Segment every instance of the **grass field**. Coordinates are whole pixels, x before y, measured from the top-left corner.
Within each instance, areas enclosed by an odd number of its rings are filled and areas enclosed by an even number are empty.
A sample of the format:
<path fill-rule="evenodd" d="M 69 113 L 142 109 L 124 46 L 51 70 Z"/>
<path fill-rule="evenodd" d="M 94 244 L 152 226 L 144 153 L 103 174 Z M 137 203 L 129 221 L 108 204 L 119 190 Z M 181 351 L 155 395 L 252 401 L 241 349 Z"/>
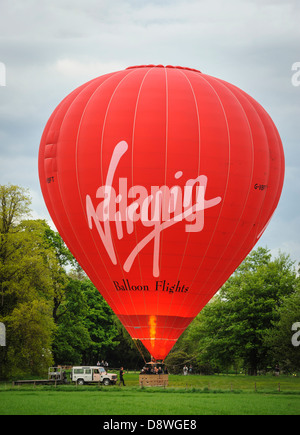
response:
<path fill-rule="evenodd" d="M 18 386 L 14 387 L 10 384 L 0 384 L 0 415 L 157 415 L 287 415 L 300 415 L 300 377 L 281 377 L 277 378 L 269 376 L 254 377 L 238 376 L 170 376 L 169 388 L 145 388 L 141 389 L 138 385 L 138 374 L 128 373 L 125 377 L 126 387 L 111 386 L 105 387 L 95 385 L 78 387 L 73 385 L 59 386 Z"/>

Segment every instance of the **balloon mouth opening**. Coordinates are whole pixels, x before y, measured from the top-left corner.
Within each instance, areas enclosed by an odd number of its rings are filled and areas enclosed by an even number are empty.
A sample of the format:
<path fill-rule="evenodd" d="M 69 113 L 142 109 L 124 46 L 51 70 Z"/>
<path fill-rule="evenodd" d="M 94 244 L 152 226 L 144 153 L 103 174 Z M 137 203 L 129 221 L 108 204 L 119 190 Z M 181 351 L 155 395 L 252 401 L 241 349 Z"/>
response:
<path fill-rule="evenodd" d="M 165 66 L 160 64 L 158 65 L 151 64 L 147 65 L 141 65 L 131 66 L 125 69 L 147 68 L 168 68 L 175 69 L 186 70 L 196 72 L 201 74 L 202 72 L 199 70 L 191 68 L 179 66 L 175 66 L 169 65 Z"/>

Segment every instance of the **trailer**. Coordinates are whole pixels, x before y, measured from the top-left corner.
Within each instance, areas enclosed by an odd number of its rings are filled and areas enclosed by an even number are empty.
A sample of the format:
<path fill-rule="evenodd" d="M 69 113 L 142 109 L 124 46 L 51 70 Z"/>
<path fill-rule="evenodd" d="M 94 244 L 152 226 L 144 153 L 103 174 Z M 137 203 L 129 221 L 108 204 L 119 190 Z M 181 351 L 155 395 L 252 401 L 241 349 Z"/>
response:
<path fill-rule="evenodd" d="M 68 382 L 66 372 L 60 367 L 50 367 L 48 370 L 48 379 L 40 380 L 41 379 L 33 380 L 21 380 L 15 381 L 14 380 L 13 385 L 31 385 L 29 384 L 38 385 L 56 385 L 67 384 Z"/>

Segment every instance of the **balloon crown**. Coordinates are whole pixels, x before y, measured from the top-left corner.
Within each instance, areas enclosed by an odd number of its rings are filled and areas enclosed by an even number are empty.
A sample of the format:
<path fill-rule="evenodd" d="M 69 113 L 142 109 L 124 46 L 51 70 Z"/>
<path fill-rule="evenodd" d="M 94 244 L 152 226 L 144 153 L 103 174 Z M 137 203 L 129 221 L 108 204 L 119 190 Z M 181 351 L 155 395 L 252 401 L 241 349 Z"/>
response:
<path fill-rule="evenodd" d="M 185 67 L 179 66 L 175 66 L 169 65 L 165 66 L 160 64 L 158 65 L 151 64 L 147 65 L 143 65 L 131 66 L 125 69 L 145 68 L 171 68 L 176 69 L 187 70 L 199 73 L 201 73 L 201 71 L 196 69 Z"/>

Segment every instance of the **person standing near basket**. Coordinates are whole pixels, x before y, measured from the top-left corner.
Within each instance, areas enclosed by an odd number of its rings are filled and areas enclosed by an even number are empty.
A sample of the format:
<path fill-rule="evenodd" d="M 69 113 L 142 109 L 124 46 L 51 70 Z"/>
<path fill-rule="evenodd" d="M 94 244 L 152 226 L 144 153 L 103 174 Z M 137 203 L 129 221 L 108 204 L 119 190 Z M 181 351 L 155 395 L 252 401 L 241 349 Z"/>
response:
<path fill-rule="evenodd" d="M 119 386 L 120 386 L 122 382 L 124 387 L 125 385 L 126 387 L 124 380 L 124 376 L 123 378 L 124 374 L 124 370 L 122 366 L 120 369 L 119 375 L 120 377 Z"/>

